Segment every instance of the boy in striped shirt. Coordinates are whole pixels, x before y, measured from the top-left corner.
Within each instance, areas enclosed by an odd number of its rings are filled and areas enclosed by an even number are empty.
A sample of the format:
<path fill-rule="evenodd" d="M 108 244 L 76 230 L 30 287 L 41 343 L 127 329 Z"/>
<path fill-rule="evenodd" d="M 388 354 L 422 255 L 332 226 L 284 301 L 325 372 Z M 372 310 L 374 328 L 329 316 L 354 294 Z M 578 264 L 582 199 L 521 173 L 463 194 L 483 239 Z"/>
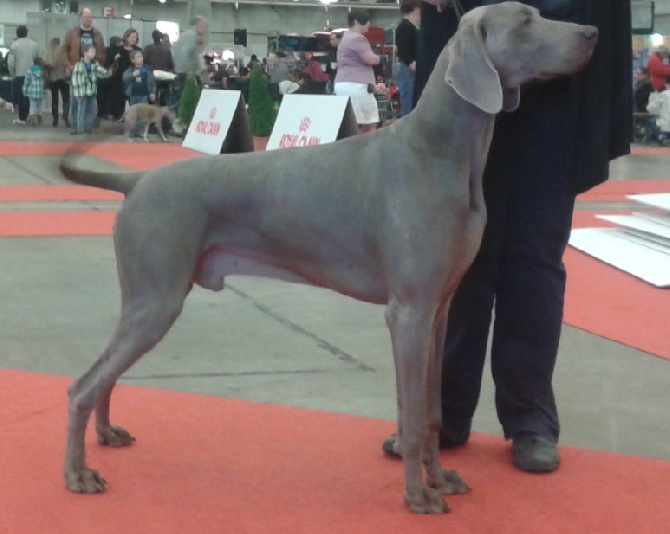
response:
<path fill-rule="evenodd" d="M 79 135 L 91 132 L 97 113 L 97 83 L 99 78 L 107 77 L 109 73 L 95 61 L 96 47 L 90 44 L 85 44 L 81 46 L 82 58 L 73 68 L 71 80 L 71 112 L 72 135 Z"/>

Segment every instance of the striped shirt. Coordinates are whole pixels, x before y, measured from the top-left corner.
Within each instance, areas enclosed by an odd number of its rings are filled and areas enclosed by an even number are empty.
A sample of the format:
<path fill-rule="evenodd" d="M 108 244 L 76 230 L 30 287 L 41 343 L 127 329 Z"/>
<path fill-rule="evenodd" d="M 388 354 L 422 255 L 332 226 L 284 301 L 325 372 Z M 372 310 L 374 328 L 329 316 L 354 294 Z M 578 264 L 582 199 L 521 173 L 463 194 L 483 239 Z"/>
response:
<path fill-rule="evenodd" d="M 82 60 L 75 65 L 72 74 L 71 83 L 72 97 L 78 97 L 93 96 L 97 94 L 97 82 L 98 78 L 103 78 L 107 77 L 107 71 L 97 63 L 86 63 Z"/>

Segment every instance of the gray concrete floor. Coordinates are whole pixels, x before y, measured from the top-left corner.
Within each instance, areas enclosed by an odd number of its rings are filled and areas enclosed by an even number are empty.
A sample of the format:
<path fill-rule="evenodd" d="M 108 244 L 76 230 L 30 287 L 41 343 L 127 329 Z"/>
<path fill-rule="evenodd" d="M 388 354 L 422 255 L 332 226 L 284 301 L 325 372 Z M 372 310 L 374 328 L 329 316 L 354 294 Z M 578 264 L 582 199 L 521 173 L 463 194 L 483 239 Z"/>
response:
<path fill-rule="evenodd" d="M 197 288 L 190 294 L 182 317 L 160 345 L 136 365 L 121 380 L 126 383 L 391 419 L 395 418 L 394 373 L 390 345 L 381 307 L 361 303 L 323 290 L 262 279 L 232 277 L 223 293 L 213 293 Z M 111 237 L 70 237 L 24 238 L 0 237 L 1 272 L 0 289 L 5 305 L 0 312 L 1 338 L 0 367 L 76 377 L 83 373 L 104 348 L 115 325 L 119 306 L 119 295 Z M 565 325 L 554 382 L 562 423 L 561 443 L 596 449 L 670 459 L 670 362 Z M 7 156 L 0 158 L 0 185 L 54 184 L 67 183 L 56 172 L 56 156 Z M 657 156 L 629 156 L 612 164 L 612 179 L 670 179 L 670 155 Z M 73 141 L 66 128 L 41 127 L 12 126 L 10 112 L 0 112 L 0 141 L 35 140 Z M 110 210 L 119 206 L 114 202 L 0 203 L 0 211 Z M 487 368 L 482 395 L 474 426 L 476 431 L 501 434 L 494 408 L 492 381 Z M 579 204 L 576 209 L 629 209 L 627 202 L 615 205 Z M 121 125 L 104 122 L 101 129 L 106 135 L 120 133 Z M 97 168 L 114 168 L 109 164 L 97 161 Z"/>

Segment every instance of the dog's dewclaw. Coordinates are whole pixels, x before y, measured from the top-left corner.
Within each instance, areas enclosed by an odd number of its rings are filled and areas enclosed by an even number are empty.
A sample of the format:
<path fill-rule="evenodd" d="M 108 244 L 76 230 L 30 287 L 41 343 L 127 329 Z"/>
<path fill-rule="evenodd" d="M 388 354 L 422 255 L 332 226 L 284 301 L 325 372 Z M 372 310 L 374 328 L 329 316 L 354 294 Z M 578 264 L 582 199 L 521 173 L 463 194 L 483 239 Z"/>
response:
<path fill-rule="evenodd" d="M 439 489 L 443 495 L 465 494 L 471 491 L 471 489 L 460 476 L 457 471 L 445 469 L 443 471 L 443 481 L 440 485 Z"/>
<path fill-rule="evenodd" d="M 97 430 L 97 440 L 99 444 L 112 447 L 121 447 L 129 445 L 137 440 L 126 430 L 123 427 L 111 425 L 103 430 Z"/>

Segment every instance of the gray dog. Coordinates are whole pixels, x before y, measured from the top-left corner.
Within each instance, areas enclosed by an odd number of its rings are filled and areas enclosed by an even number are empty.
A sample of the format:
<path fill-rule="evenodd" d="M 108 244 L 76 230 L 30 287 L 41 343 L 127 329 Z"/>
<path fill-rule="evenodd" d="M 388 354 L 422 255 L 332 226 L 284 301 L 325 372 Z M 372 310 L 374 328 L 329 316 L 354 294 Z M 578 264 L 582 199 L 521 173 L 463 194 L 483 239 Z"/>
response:
<path fill-rule="evenodd" d="M 124 134 L 128 141 L 132 141 L 131 135 L 139 119 L 143 122 L 144 126 L 142 137 L 145 142 L 149 142 L 148 134 L 151 124 L 155 124 L 158 133 L 163 141 L 169 141 L 164 133 L 162 124 L 163 118 L 167 118 L 172 125 L 175 120 L 175 113 L 166 106 L 160 107 L 143 103 L 138 103 L 128 108 L 124 116 Z"/>
<path fill-rule="evenodd" d="M 264 276 L 325 287 L 360 300 L 386 306 L 385 317 L 391 336 L 396 370 L 399 448 L 404 459 L 405 483 L 404 501 L 413 513 L 440 513 L 450 510 L 442 496 L 470 490 L 455 472 L 442 469 L 439 452 L 441 355 L 449 303 L 460 280 L 478 250 L 486 219 L 481 182 L 496 113 L 518 107 L 520 84 L 576 72 L 587 63 L 597 42 L 597 28 L 544 20 L 536 10 L 514 1 L 473 10 L 463 17 L 457 33 L 441 54 L 416 110 L 390 127 L 323 146 L 253 154 L 206 156 L 139 173 L 117 174 L 82 171 L 67 157 L 60 166 L 64 175 L 75 182 L 123 192 L 127 197 L 117 217 L 114 233 L 122 301 L 120 321 L 108 347 L 88 372 L 71 385 L 68 433 L 64 472 L 67 487 L 74 492 L 93 493 L 105 490 L 106 480 L 86 464 L 84 436 L 89 415 L 95 407 L 98 443 L 111 446 L 129 445 L 134 439 L 126 430 L 109 422 L 110 393 L 118 377 L 162 339 L 179 315 L 193 283 L 215 291 L 223 289 L 227 274 Z M 336 172 L 312 172 L 315 163 Z"/>

